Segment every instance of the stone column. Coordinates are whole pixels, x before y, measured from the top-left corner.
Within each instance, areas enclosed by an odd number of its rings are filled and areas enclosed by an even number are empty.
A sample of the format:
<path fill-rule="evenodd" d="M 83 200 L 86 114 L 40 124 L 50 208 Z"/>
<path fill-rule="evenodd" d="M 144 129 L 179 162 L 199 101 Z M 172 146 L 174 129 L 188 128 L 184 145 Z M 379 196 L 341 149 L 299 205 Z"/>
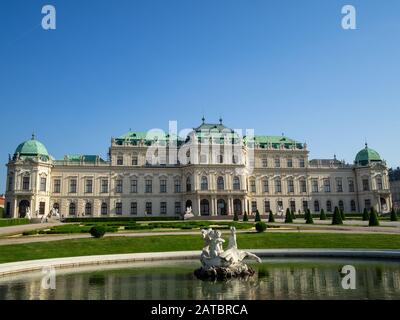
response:
<path fill-rule="evenodd" d="M 200 202 L 200 196 L 197 200 L 198 210 L 197 211 L 197 215 L 200 216 L 201 216 L 201 212 L 200 207 L 201 209 Z"/>

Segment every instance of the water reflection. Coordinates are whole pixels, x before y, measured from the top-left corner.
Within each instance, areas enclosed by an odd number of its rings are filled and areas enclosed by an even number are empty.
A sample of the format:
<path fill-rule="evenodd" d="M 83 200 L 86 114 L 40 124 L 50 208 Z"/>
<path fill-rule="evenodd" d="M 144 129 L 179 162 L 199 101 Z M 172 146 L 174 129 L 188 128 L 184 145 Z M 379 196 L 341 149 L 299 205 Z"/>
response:
<path fill-rule="evenodd" d="M 271 260 L 259 265 L 255 265 L 257 276 L 247 279 L 237 279 L 224 282 L 214 282 L 200 281 L 193 275 L 193 271 L 199 264 L 195 261 L 176 261 L 171 263 L 147 264 L 140 267 L 136 265 L 130 265 L 123 268 L 119 265 L 100 270 L 96 269 L 81 269 L 57 271 L 56 290 L 46 290 L 41 288 L 41 273 L 34 273 L 0 278 L 0 299 L 24 300 L 29 299 L 56 300 L 106 300 L 167 299 L 190 300 L 213 299 L 217 300 L 234 299 L 244 300 L 251 299 L 271 300 L 276 299 L 400 299 L 400 264 L 392 262 L 360 261 L 308 260 Z M 344 290 L 341 286 L 341 267 L 346 264 L 355 265 L 357 272 L 356 290 Z"/>

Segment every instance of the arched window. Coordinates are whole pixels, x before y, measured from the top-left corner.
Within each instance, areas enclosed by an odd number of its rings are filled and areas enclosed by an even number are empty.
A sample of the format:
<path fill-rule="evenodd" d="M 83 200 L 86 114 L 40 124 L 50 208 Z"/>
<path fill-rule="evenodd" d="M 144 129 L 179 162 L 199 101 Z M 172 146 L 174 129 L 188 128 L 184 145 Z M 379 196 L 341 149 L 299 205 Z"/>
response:
<path fill-rule="evenodd" d="M 189 192 L 191 191 L 191 178 L 189 175 L 186 180 L 186 191 Z"/>
<path fill-rule="evenodd" d="M 353 212 L 357 211 L 356 210 L 356 204 L 354 200 L 351 200 L 350 205 L 352 213 Z"/>
<path fill-rule="evenodd" d="M 344 211 L 344 203 L 341 199 L 338 203 L 339 209 L 343 211 Z"/>
<path fill-rule="evenodd" d="M 106 203 L 102 203 L 101 208 L 101 214 L 103 215 L 107 215 L 108 213 L 108 207 Z"/>
<path fill-rule="evenodd" d="M 332 212 L 332 203 L 329 199 L 326 204 L 327 210 L 327 212 Z"/>
<path fill-rule="evenodd" d="M 314 212 L 319 212 L 320 210 L 320 208 L 319 201 L 315 200 L 317 201 L 314 201 Z"/>
<path fill-rule="evenodd" d="M 240 190 L 240 181 L 239 177 L 235 176 L 233 180 L 233 190 Z"/>
<path fill-rule="evenodd" d="M 201 179 L 201 190 L 208 190 L 208 181 L 207 177 L 203 176 Z"/>
<path fill-rule="evenodd" d="M 69 215 L 75 215 L 76 213 L 76 207 L 75 203 L 70 203 L 69 208 Z"/>
<path fill-rule="evenodd" d="M 91 215 L 92 213 L 92 204 L 89 202 L 87 202 L 85 206 L 85 215 Z"/>
<path fill-rule="evenodd" d="M 219 176 L 221 177 L 218 177 L 217 182 L 217 189 L 220 190 L 224 190 L 224 181 L 223 177 Z"/>

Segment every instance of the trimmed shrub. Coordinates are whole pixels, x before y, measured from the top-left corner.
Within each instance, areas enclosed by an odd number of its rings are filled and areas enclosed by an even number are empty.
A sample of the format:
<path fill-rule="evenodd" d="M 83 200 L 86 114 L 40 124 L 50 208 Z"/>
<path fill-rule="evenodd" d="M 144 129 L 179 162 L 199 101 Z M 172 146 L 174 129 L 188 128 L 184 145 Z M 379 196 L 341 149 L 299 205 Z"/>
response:
<path fill-rule="evenodd" d="M 234 212 L 233 221 L 239 221 L 239 218 L 237 212 Z"/>
<path fill-rule="evenodd" d="M 307 208 L 306 211 L 306 224 L 314 224 L 313 218 L 311 214 L 310 209 Z"/>
<path fill-rule="evenodd" d="M 269 212 L 268 222 L 273 222 L 271 223 L 275 222 L 274 215 L 272 211 Z"/>
<path fill-rule="evenodd" d="M 40 232 L 37 230 L 32 230 L 28 231 L 24 231 L 22 234 L 23 236 L 27 236 L 36 235 Z"/>
<path fill-rule="evenodd" d="M 260 222 L 261 220 L 260 214 L 258 210 L 256 210 L 255 218 L 255 222 Z"/>
<path fill-rule="evenodd" d="M 243 217 L 243 222 L 245 222 L 249 221 L 248 216 L 246 211 L 245 210 Z"/>
<path fill-rule="evenodd" d="M 321 209 L 320 214 L 320 220 L 326 220 L 327 218 L 326 214 L 325 213 L 324 209 Z"/>
<path fill-rule="evenodd" d="M 267 228 L 267 227 L 266 223 L 262 222 L 257 222 L 255 225 L 255 227 L 257 231 L 258 232 L 260 233 L 265 231 Z"/>
<path fill-rule="evenodd" d="M 90 229 L 90 233 L 93 237 L 98 238 L 99 238 L 103 237 L 106 232 L 106 231 L 105 227 L 101 226 L 95 226 Z"/>
<path fill-rule="evenodd" d="M 286 210 L 285 223 L 293 223 L 292 213 L 291 213 L 289 209 Z"/>
<path fill-rule="evenodd" d="M 377 214 L 375 208 L 372 207 L 371 210 L 369 220 L 369 226 L 379 226 L 379 222 Z"/>
<path fill-rule="evenodd" d="M 369 221 L 370 216 L 368 211 L 367 208 L 364 208 L 362 220 L 365 221 Z"/>
<path fill-rule="evenodd" d="M 153 216 L 149 217 L 150 216 L 144 217 L 125 217 L 121 216 L 123 217 L 87 217 L 89 218 L 81 217 L 69 217 L 64 219 L 65 222 L 121 222 L 148 221 L 174 221 L 183 219 L 180 216 L 168 217 Z"/>
<path fill-rule="evenodd" d="M 341 209 L 340 210 L 340 214 L 343 222 L 344 221 L 346 220 L 346 219 L 344 211 Z"/>
<path fill-rule="evenodd" d="M 398 219 L 396 212 L 395 212 L 394 208 L 392 208 L 390 218 L 391 221 L 397 221 Z"/>
<path fill-rule="evenodd" d="M 338 207 L 335 207 L 334 213 L 332 217 L 332 225 L 342 225 L 343 223 L 342 217 L 340 211 Z"/>
<path fill-rule="evenodd" d="M 5 219 L 0 219 L 0 227 L 11 226 L 20 225 L 29 224 L 30 222 L 30 220 L 25 218 L 7 218 Z"/>

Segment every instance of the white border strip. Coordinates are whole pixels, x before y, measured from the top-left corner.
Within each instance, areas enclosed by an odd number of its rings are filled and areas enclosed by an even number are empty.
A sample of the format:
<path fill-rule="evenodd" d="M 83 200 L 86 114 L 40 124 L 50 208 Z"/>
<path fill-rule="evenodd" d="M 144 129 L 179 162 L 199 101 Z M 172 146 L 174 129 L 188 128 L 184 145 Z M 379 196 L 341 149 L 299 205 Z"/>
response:
<path fill-rule="evenodd" d="M 177 252 L 164 252 L 142 253 L 106 255 L 86 256 L 23 261 L 0 264 L 0 276 L 8 275 L 18 273 L 37 271 L 50 266 L 56 268 L 69 268 L 93 265 L 152 261 L 200 259 L 200 251 L 179 251 Z M 341 258 L 362 258 L 395 260 L 400 259 L 400 250 L 384 250 L 338 249 L 245 249 L 261 257 L 286 257 L 299 258 L 303 257 L 312 258 L 330 257 Z"/>

